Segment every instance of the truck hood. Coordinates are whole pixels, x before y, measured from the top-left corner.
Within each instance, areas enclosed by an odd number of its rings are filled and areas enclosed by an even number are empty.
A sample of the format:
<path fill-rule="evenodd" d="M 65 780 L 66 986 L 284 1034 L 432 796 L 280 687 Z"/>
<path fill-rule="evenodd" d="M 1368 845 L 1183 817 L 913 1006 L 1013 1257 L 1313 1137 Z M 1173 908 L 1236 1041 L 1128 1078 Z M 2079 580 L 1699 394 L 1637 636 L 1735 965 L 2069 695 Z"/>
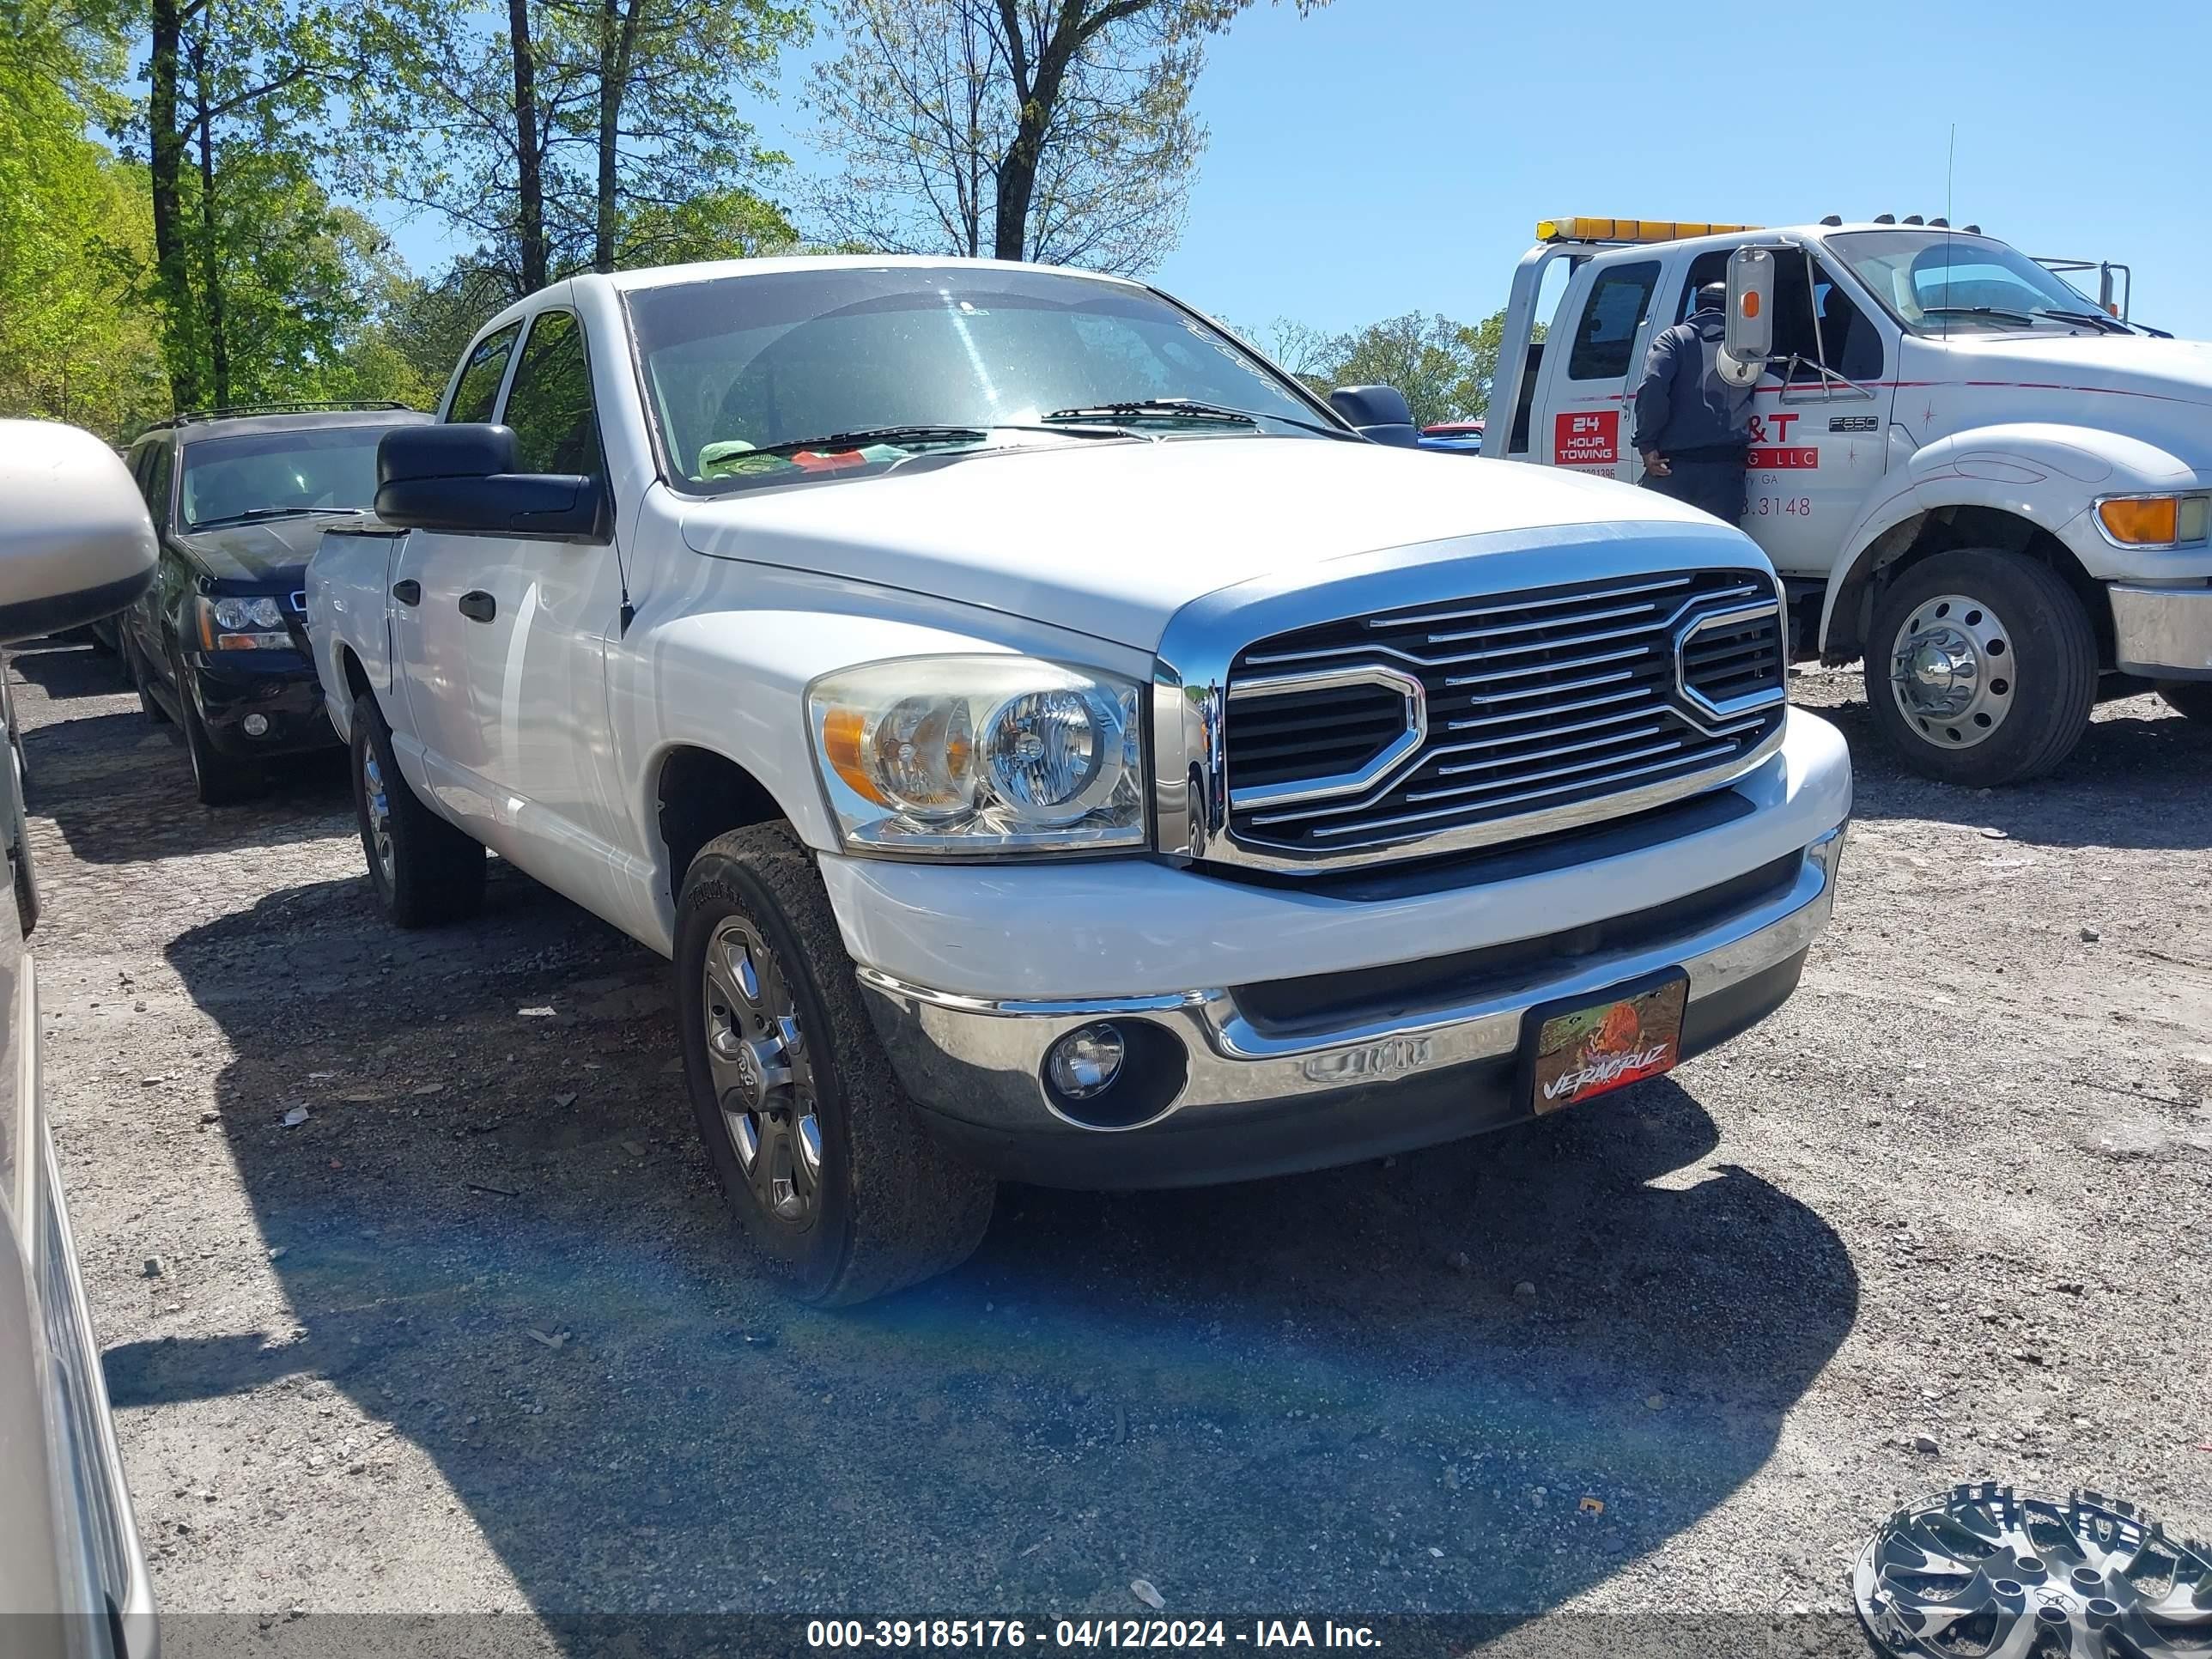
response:
<path fill-rule="evenodd" d="M 1151 651 L 1173 613 L 1195 598 L 1255 578 L 1385 549 L 1436 544 L 1438 558 L 1465 555 L 1461 538 L 1517 530 L 1591 525 L 1595 544 L 1624 521 L 1665 523 L 1712 535 L 1717 560 L 1735 562 L 1754 552 L 1747 539 L 1705 514 L 1646 490 L 1535 465 L 1324 440 L 1244 436 L 1127 442 L 1091 440 L 914 462 L 872 478 L 828 479 L 684 506 L 683 536 L 695 551 L 933 594 Z"/>
<path fill-rule="evenodd" d="M 261 583 L 275 587 L 288 582 L 296 586 L 325 528 L 353 520 L 326 514 L 301 514 L 176 532 L 170 544 L 209 578 L 221 582 Z"/>
<path fill-rule="evenodd" d="M 1945 344 L 1966 374 L 1979 383 L 2014 384 L 2036 391 L 2070 390 L 2136 396 L 2171 403 L 2212 405 L 2212 344 L 2200 342 L 2112 334 L 2084 335 L 2059 333 L 1954 337 Z M 2113 419 L 2110 424 L 2124 428 L 2124 419 Z"/>

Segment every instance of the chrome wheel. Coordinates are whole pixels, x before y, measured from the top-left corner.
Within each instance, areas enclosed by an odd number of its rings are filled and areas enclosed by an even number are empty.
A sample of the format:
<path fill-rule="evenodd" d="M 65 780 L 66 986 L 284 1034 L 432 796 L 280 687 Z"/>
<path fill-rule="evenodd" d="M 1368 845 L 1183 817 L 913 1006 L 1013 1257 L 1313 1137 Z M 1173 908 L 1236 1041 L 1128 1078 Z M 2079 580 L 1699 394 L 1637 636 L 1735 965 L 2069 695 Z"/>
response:
<path fill-rule="evenodd" d="M 754 1196 L 765 1212 L 793 1227 L 807 1226 L 814 1218 L 821 1186 L 823 1149 L 811 1070 L 792 994 L 764 939 L 749 920 L 733 915 L 720 922 L 708 946 L 703 971 L 702 1000 L 707 1057 L 722 1122 Z"/>
<path fill-rule="evenodd" d="M 395 859 L 391 827 L 390 802 L 374 746 L 365 744 L 362 776 L 371 852 L 387 888 L 395 881 Z"/>
<path fill-rule="evenodd" d="M 1987 604 L 1966 596 L 1947 592 L 1917 605 L 1899 628 L 1891 645 L 1889 684 L 1899 711 L 1920 737 L 1940 748 L 1965 750 L 1984 742 L 2002 725 L 2013 707 L 2013 659 L 2008 631 Z"/>

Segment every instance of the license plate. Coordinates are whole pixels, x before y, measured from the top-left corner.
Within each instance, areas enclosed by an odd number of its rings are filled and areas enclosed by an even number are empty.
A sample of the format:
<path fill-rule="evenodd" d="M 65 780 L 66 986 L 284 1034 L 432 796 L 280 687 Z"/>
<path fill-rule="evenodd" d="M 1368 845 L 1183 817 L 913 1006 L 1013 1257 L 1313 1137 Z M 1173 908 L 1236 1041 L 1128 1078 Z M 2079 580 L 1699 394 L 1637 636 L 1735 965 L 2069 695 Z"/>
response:
<path fill-rule="evenodd" d="M 1680 1030 L 1686 1002 L 1687 976 L 1674 971 L 1660 979 L 1619 988 L 1597 1000 L 1552 1004 L 1530 1011 L 1524 1027 L 1522 1073 L 1527 1096 L 1537 1115 L 1556 1111 L 1672 1069 L 1680 1059 Z"/>

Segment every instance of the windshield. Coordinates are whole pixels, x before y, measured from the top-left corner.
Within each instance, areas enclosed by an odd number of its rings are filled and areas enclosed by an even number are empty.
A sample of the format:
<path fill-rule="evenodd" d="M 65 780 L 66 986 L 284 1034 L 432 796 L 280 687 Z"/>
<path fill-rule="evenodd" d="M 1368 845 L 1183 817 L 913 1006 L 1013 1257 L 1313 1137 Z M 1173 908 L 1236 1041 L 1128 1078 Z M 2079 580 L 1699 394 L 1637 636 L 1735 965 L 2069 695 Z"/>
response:
<path fill-rule="evenodd" d="M 366 510 L 375 494 L 377 447 L 388 425 L 313 428 L 198 440 L 183 447 L 182 520 L 188 527 L 198 527 L 251 518 L 324 510 Z"/>
<path fill-rule="evenodd" d="M 1905 325 L 1926 333 L 2074 327 L 2077 319 L 2099 314 L 2096 303 L 2018 251 L 1986 238 L 1924 229 L 1847 232 L 1826 238 L 1828 246 Z M 2091 322 L 2087 325 L 2118 328 L 2118 324 Z M 2048 313 L 2075 313 L 2074 319 Z"/>
<path fill-rule="evenodd" d="M 914 453 L 1062 441 L 1059 428 L 1119 428 L 1156 436 L 1314 435 L 1292 424 L 1328 419 L 1229 337 L 1144 289 L 1054 270 L 892 266 L 753 274 L 632 291 L 626 296 L 634 341 L 670 467 L 692 483 L 787 481 L 804 473 L 888 464 Z M 1163 402 L 1214 405 L 1212 416 L 1192 409 L 1107 410 L 1109 405 Z M 837 435 L 835 457 L 793 447 Z"/>

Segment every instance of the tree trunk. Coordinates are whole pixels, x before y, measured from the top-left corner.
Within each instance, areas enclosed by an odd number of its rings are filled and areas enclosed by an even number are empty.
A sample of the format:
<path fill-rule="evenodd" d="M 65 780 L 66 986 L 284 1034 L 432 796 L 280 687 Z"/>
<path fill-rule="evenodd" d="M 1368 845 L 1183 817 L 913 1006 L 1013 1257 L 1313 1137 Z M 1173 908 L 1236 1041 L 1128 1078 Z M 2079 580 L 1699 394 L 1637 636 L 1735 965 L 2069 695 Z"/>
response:
<path fill-rule="evenodd" d="M 620 0 L 602 0 L 599 47 L 599 99 L 594 269 L 604 273 L 615 270 L 618 213 L 618 147 L 620 112 L 629 88 L 640 12 L 646 0 L 628 0 L 626 9 Z"/>
<path fill-rule="evenodd" d="M 535 100 L 534 59 L 530 32 L 529 0 L 507 0 L 514 73 L 519 198 L 518 232 L 522 290 L 526 295 L 544 287 L 549 279 L 541 161 L 542 151 Z"/>
<path fill-rule="evenodd" d="M 177 87 L 181 21 L 177 0 L 152 0 L 149 116 L 151 199 L 156 260 L 155 288 L 163 316 L 164 345 L 174 405 L 179 410 L 192 409 L 199 403 L 199 385 L 191 328 L 191 295 L 179 191 L 184 138 L 178 126 Z"/>
<path fill-rule="evenodd" d="M 1001 28 L 1017 94 L 1021 100 L 1015 135 L 999 167 L 994 258 L 1019 261 L 1026 257 L 1027 226 L 1046 134 L 1050 127 L 1064 78 L 1073 57 L 1097 27 L 1096 19 L 1085 21 L 1084 0 L 1064 0 L 1037 58 L 1034 79 L 1024 85 L 1027 55 L 1017 7 L 1009 0 L 1000 0 Z"/>
<path fill-rule="evenodd" d="M 231 401 L 230 363 L 228 359 L 216 192 L 216 174 L 210 106 L 214 93 L 206 81 L 204 47 L 194 54 L 195 100 L 198 112 L 198 161 L 201 185 L 200 208 L 204 300 L 207 322 L 214 407 L 228 407 Z"/>

